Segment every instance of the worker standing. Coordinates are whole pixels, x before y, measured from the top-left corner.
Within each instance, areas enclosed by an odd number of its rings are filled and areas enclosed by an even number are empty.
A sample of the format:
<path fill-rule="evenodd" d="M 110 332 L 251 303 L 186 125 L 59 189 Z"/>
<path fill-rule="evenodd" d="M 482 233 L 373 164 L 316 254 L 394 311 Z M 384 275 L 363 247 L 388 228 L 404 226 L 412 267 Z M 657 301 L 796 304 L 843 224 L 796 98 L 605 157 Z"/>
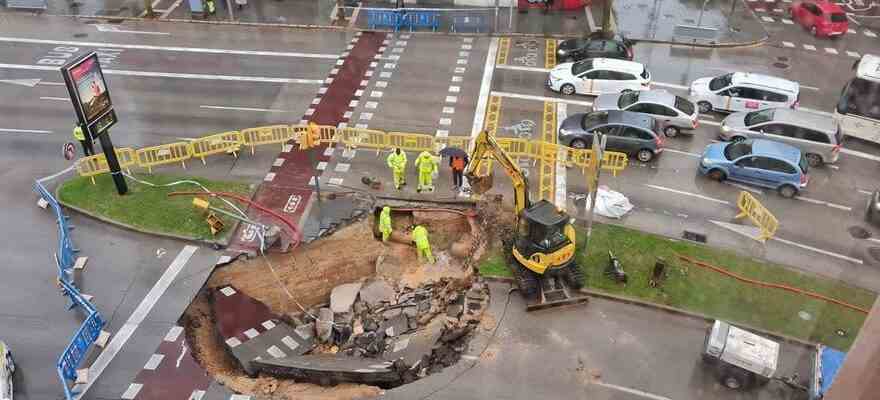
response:
<path fill-rule="evenodd" d="M 387 242 L 392 232 L 392 228 L 390 211 L 390 207 L 386 206 L 382 208 L 379 218 L 379 230 L 382 235 L 382 241 Z"/>
<path fill-rule="evenodd" d="M 206 0 L 206 4 L 207 6 L 208 12 L 210 15 L 214 15 L 216 11 L 215 3 L 214 0 Z"/>
<path fill-rule="evenodd" d="M 463 172 L 465 168 L 469 161 L 467 155 L 458 155 L 450 157 L 449 164 L 452 170 L 453 182 L 453 191 L 457 190 L 461 188 L 463 184 Z"/>
<path fill-rule="evenodd" d="M 415 165 L 419 173 L 419 180 L 417 190 L 419 193 L 424 190 L 434 191 L 434 187 L 432 183 L 433 175 L 437 170 L 437 165 L 436 161 L 429 151 L 423 151 L 415 161 Z"/>
<path fill-rule="evenodd" d="M 400 190 L 402 185 L 406 185 L 406 172 L 405 174 L 407 159 L 405 152 L 398 148 L 395 149 L 387 158 L 387 164 L 391 169 L 393 174 L 393 178 L 396 189 Z"/>
<path fill-rule="evenodd" d="M 73 136 L 76 140 L 80 142 L 83 150 L 83 154 L 86 156 L 90 156 L 94 155 L 94 150 L 93 150 L 91 141 L 87 141 L 84 133 L 82 128 L 80 124 L 77 124 L 73 129 Z"/>
<path fill-rule="evenodd" d="M 426 259 L 428 263 L 433 264 L 435 260 L 431 252 L 430 244 L 428 240 L 428 233 L 426 228 L 420 225 L 418 225 L 413 229 L 412 236 L 417 248 L 418 257 L 420 261 Z"/>

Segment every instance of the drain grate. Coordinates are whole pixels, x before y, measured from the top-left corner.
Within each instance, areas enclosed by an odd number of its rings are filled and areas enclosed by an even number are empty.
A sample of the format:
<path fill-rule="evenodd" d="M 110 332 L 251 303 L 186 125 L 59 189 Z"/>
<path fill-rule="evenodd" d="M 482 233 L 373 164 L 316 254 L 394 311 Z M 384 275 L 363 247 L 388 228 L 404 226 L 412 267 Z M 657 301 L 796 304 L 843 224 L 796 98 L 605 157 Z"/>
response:
<path fill-rule="evenodd" d="M 76 33 L 72 36 L 75 38 L 83 38 L 88 36 L 88 34 L 86 33 Z"/>
<path fill-rule="evenodd" d="M 852 226 L 847 229 L 851 236 L 856 239 L 867 239 L 871 237 L 871 232 L 859 226 Z"/>
<path fill-rule="evenodd" d="M 789 57 L 785 56 L 781 56 L 777 57 L 777 60 L 781 62 L 787 62 L 789 61 Z"/>

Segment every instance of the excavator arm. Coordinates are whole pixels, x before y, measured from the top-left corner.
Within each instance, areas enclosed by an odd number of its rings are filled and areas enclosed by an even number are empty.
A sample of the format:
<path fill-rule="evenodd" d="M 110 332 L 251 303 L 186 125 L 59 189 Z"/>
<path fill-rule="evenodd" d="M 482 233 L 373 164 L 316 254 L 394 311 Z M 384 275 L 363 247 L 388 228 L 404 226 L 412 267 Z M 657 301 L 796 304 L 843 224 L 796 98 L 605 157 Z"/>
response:
<path fill-rule="evenodd" d="M 479 175 L 480 168 L 490 157 L 495 159 L 500 164 L 512 181 L 514 189 L 515 214 L 518 218 L 522 211 L 531 206 L 527 179 L 515 161 L 503 150 L 494 137 L 484 130 L 476 137 L 470 157 L 470 162 L 464 171 L 473 192 L 477 194 L 484 194 L 492 188 L 493 182 L 492 169 L 488 169 L 487 175 Z"/>

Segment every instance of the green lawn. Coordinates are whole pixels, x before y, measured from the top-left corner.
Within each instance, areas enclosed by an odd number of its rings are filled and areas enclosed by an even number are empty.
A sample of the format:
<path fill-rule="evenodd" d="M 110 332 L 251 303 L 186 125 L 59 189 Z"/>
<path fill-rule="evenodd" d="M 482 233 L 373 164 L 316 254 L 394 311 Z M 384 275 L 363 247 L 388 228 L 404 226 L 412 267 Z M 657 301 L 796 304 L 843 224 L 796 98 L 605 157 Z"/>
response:
<path fill-rule="evenodd" d="M 675 254 L 685 255 L 747 277 L 769 282 L 785 284 L 818 293 L 869 309 L 877 294 L 852 287 L 837 281 L 800 273 L 782 266 L 741 256 L 732 252 L 666 238 L 617 226 L 599 224 L 594 226 L 589 256 L 582 255 L 584 232 L 579 230 L 578 261 L 587 274 L 587 287 L 603 292 L 636 298 L 701 313 L 716 318 L 750 325 L 771 331 L 825 344 L 844 350 L 849 348 L 865 318 L 864 314 L 842 307 L 781 290 L 763 288 L 743 283 L 724 275 L 679 261 Z M 510 276 L 499 250 L 494 248 L 481 263 L 479 270 L 483 275 Z M 609 247 L 620 260 L 630 280 L 626 285 L 616 283 L 604 275 Z M 657 257 L 663 257 L 667 262 L 667 279 L 660 289 L 651 288 L 648 283 Z M 798 316 L 801 310 L 810 314 L 809 321 Z M 849 332 L 844 338 L 835 333 L 839 328 Z"/>
<path fill-rule="evenodd" d="M 186 183 L 168 187 L 152 187 L 127 179 L 129 192 L 126 196 L 117 196 L 115 187 L 109 174 L 104 174 L 95 178 L 96 184 L 92 184 L 89 178 L 78 177 L 64 182 L 58 192 L 60 201 L 111 220 L 152 232 L 178 235 L 190 238 L 211 240 L 223 238 L 230 234 L 234 221 L 230 218 L 219 215 L 227 228 L 216 237 L 212 237 L 203 213 L 192 206 L 192 196 L 167 197 L 168 193 L 178 191 L 202 191 L 198 186 Z M 138 179 L 156 184 L 164 184 L 185 179 L 199 182 L 212 191 L 233 192 L 248 195 L 251 189 L 248 184 L 234 182 L 216 181 L 200 178 L 156 174 L 139 176 Z M 226 205 L 218 199 L 210 199 L 211 206 L 228 209 Z"/>

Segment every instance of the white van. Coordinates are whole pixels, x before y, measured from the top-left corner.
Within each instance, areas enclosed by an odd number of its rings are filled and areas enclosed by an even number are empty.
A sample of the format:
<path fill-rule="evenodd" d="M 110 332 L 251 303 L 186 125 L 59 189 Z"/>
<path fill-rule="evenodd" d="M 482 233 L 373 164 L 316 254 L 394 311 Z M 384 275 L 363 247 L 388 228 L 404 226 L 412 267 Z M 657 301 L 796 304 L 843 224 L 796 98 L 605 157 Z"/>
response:
<path fill-rule="evenodd" d="M 576 62 L 559 64 L 550 71 L 547 84 L 551 90 L 567 95 L 577 94 L 596 95 L 611 93 L 619 93 L 631 91 L 649 90 L 651 83 L 651 75 L 643 64 L 631 61 L 603 58 L 593 58 Z"/>
<path fill-rule="evenodd" d="M 712 78 L 701 78 L 692 82 L 689 93 L 691 100 L 697 104 L 701 113 L 706 113 L 713 110 L 733 112 L 740 111 L 754 111 L 774 107 L 784 107 L 797 108 L 799 100 L 799 83 L 792 81 L 772 76 L 754 73 L 734 72 Z"/>
<path fill-rule="evenodd" d="M 873 142 L 880 143 L 880 57 L 873 55 L 865 54 L 852 66 L 856 74 L 844 87 L 834 113 L 835 117 L 839 122 L 842 132 L 846 135 Z"/>

